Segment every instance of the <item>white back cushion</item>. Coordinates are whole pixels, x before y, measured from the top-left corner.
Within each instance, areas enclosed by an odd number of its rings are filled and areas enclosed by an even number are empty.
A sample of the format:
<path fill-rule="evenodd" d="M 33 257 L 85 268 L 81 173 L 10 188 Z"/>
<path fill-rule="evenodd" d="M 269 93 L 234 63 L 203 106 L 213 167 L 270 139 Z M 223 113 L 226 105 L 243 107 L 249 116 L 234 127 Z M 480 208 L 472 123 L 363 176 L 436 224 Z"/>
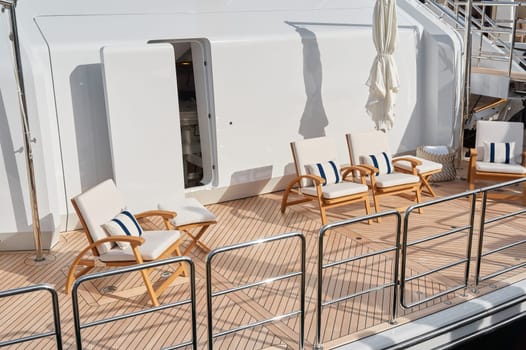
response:
<path fill-rule="evenodd" d="M 299 175 L 303 175 L 307 174 L 305 166 L 311 164 L 327 162 L 331 160 L 338 164 L 339 164 L 338 160 L 337 149 L 335 142 L 331 138 L 325 137 L 308 139 L 292 142 L 291 144 L 295 158 L 295 161 L 298 168 Z"/>
<path fill-rule="evenodd" d="M 337 148 L 334 140 L 328 137 L 319 137 L 315 138 L 302 140 L 292 142 L 291 145 L 295 159 L 295 164 L 297 168 L 298 175 L 305 175 L 308 173 L 306 167 L 313 164 L 322 163 L 332 161 L 338 165 L 338 157 Z M 301 186 L 308 186 L 312 184 L 304 180 Z"/>
<path fill-rule="evenodd" d="M 125 204 L 124 200 L 118 191 L 113 181 L 109 179 L 84 192 L 73 199 L 76 204 L 93 240 L 94 241 L 108 237 L 103 227 L 104 224 L 111 220 L 125 208 Z M 110 243 L 99 246 L 98 250 L 101 255 L 111 249 Z"/>
<path fill-rule="evenodd" d="M 477 148 L 478 154 L 477 160 L 483 160 L 484 152 L 484 142 L 492 142 L 496 143 L 509 142 L 515 142 L 514 148 L 513 157 L 515 163 L 521 163 L 521 156 L 523 148 L 523 142 L 524 126 L 522 122 L 487 121 L 477 121 L 475 147 Z"/>

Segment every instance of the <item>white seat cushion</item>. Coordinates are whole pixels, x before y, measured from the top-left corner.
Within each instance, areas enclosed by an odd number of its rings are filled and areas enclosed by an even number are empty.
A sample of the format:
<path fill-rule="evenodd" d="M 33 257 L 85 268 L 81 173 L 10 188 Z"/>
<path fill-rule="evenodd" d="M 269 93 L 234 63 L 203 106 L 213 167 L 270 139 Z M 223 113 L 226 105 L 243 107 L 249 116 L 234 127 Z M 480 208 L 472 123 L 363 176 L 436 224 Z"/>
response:
<path fill-rule="evenodd" d="M 389 187 L 400 185 L 415 183 L 417 183 L 421 180 L 418 176 L 402 173 L 398 173 L 394 173 L 381 175 L 376 177 L 376 186 L 380 188 Z M 369 183 L 369 178 L 368 181 Z"/>
<path fill-rule="evenodd" d="M 409 158 L 421 161 L 423 164 L 416 166 L 416 169 L 419 174 L 424 174 L 430 172 L 434 172 L 443 168 L 443 165 L 440 163 L 413 156 L 404 156 L 404 158 Z M 396 158 L 394 158 L 393 161 L 394 166 L 401 168 L 408 171 L 412 171 L 412 164 L 408 161 L 396 161 Z"/>
<path fill-rule="evenodd" d="M 328 199 L 338 198 L 368 191 L 368 187 L 366 185 L 350 182 L 344 182 L 346 181 L 335 184 L 330 184 L 322 187 L 322 193 L 323 198 Z M 313 196 L 317 196 L 316 186 L 312 186 L 310 187 L 306 187 L 301 189 L 302 193 Z"/>
<path fill-rule="evenodd" d="M 139 248 L 141 255 L 144 260 L 155 260 L 171 245 L 177 241 L 180 237 L 180 232 L 175 230 L 164 230 L 162 231 L 144 231 L 142 237 L 145 241 Z M 131 247 L 129 247 L 122 249 L 118 247 L 114 247 L 105 253 L 100 255 L 100 259 L 104 262 L 117 261 L 132 261 L 136 260 Z"/>
<path fill-rule="evenodd" d="M 158 207 L 161 210 L 175 211 L 178 215 L 170 222 L 175 226 L 180 226 L 189 224 L 213 221 L 217 220 L 216 216 L 200 203 L 197 199 L 193 198 L 187 198 L 182 200 L 159 204 Z"/>
<path fill-rule="evenodd" d="M 501 173 L 522 174 L 526 174 L 526 168 L 518 164 L 491 163 L 489 162 L 476 162 L 476 167 L 477 171 Z"/>

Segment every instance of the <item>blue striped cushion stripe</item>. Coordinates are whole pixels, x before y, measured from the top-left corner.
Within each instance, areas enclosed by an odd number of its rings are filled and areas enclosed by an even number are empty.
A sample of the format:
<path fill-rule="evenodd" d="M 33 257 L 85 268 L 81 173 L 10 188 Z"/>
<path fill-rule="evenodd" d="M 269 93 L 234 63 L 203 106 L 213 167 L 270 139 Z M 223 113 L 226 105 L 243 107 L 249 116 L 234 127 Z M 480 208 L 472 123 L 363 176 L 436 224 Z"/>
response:
<path fill-rule="evenodd" d="M 497 143 L 491 142 L 493 143 L 489 143 L 489 162 L 494 163 L 501 163 L 510 164 L 512 155 L 511 154 L 511 145 L 509 142 L 503 143 Z"/>
<path fill-rule="evenodd" d="M 393 170 L 392 161 L 390 157 L 386 152 L 381 152 L 383 153 L 369 155 L 368 158 L 370 162 L 365 159 L 367 164 L 373 165 L 376 169 L 377 167 L 378 171 L 375 175 L 377 176 L 381 174 L 389 174 L 393 172 Z"/>
<path fill-rule="evenodd" d="M 495 143 L 490 143 L 490 162 L 495 162 Z"/>
<path fill-rule="evenodd" d="M 332 168 L 336 179 L 335 183 L 339 183 L 340 181 L 340 176 L 339 171 L 336 165 L 333 161 L 329 161 L 329 165 L 330 164 Z"/>
<path fill-rule="evenodd" d="M 316 163 L 317 164 L 306 165 L 305 167 L 308 174 L 319 176 L 324 179 L 323 186 L 330 184 L 340 183 L 341 179 L 338 166 L 335 161 L 329 160 L 331 161 Z"/>
<path fill-rule="evenodd" d="M 131 234 L 127 227 L 126 226 L 121 220 L 115 218 L 111 220 L 118 224 L 121 229 L 127 236 L 131 236 Z"/>
<path fill-rule="evenodd" d="M 327 177 L 322 164 L 321 163 L 317 163 L 316 165 L 318 169 L 318 171 L 320 175 L 325 181 L 323 185 L 324 187 L 327 183 Z"/>
<path fill-rule="evenodd" d="M 391 161 L 387 154 L 385 153 L 387 152 L 382 152 L 382 154 L 385 160 L 387 168 L 387 174 L 390 174 L 392 171 L 391 165 Z"/>
<path fill-rule="evenodd" d="M 135 218 L 129 211 L 125 210 L 120 213 L 122 214 L 129 218 L 130 221 L 134 226 L 139 236 L 143 235 L 142 234 L 142 229 Z M 126 224 L 121 219 L 120 220 L 119 215 L 111 220 L 116 223 L 117 223 L 124 233 L 128 236 L 132 236 L 132 234 Z"/>
<path fill-rule="evenodd" d="M 371 159 L 373 163 L 373 166 L 378 169 L 380 169 L 377 157 L 374 155 L 369 155 L 369 156 Z M 380 170 L 374 175 L 378 176 L 380 174 Z"/>

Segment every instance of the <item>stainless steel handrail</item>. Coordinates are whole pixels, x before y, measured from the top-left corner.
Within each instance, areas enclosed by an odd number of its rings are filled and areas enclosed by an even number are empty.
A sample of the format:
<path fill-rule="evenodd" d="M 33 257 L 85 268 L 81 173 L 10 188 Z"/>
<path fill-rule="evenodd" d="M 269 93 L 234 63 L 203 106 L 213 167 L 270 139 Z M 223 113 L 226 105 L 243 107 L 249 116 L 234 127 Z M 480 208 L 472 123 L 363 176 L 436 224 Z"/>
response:
<path fill-rule="evenodd" d="M 220 337 L 280 320 L 298 315 L 300 316 L 299 349 L 304 350 L 304 344 L 305 290 L 306 256 L 306 240 L 302 233 L 293 232 L 280 235 L 242 243 L 215 249 L 208 254 L 206 258 L 207 303 L 208 329 L 208 349 L 213 349 L 214 339 Z M 212 284 L 212 264 L 214 257 L 221 254 L 254 246 L 282 240 L 292 239 L 293 238 L 299 238 L 301 243 L 301 272 L 293 272 L 252 283 L 249 283 L 232 288 L 217 291 L 213 291 Z M 213 298 L 222 295 L 235 292 L 285 279 L 291 278 L 300 276 L 301 280 L 299 288 L 300 302 L 300 310 L 293 311 L 266 319 L 254 322 L 231 329 L 216 333 L 213 332 Z M 290 256 L 295 256 L 292 252 Z"/>
<path fill-rule="evenodd" d="M 408 207 L 405 212 L 404 217 L 403 239 L 402 239 L 400 291 L 400 304 L 405 308 L 409 308 L 420 305 L 463 288 L 467 290 L 469 279 L 469 275 L 475 215 L 475 210 L 476 196 L 481 190 L 475 190 L 433 200 Z M 438 204 L 467 197 L 471 197 L 471 207 L 469 213 L 469 224 L 446 231 L 440 233 L 426 238 L 410 242 L 408 242 L 410 215 L 416 210 Z M 407 248 L 422 243 L 452 235 L 466 230 L 468 230 L 468 239 L 465 257 L 459 260 L 419 274 L 406 279 L 407 255 Z M 412 303 L 407 303 L 405 290 L 406 286 L 406 282 L 457 266 L 465 263 L 464 279 L 463 283 L 459 285 Z"/>
<path fill-rule="evenodd" d="M 526 60 L 521 55 L 514 55 L 515 41 L 515 33 L 523 31 L 517 28 L 517 7 L 526 6 L 525 3 L 506 1 L 463 1 L 447 0 L 444 4 L 435 0 L 429 0 L 424 3 L 435 15 L 441 18 L 445 15 L 453 22 L 455 28 L 462 30 L 474 24 L 475 28 L 467 28 L 470 33 L 479 32 L 479 54 L 475 55 L 470 55 L 471 59 L 476 59 L 480 63 L 481 60 L 491 59 L 480 52 L 482 49 L 484 36 L 483 34 L 487 35 L 487 38 L 501 49 L 506 57 L 507 66 L 505 70 L 510 78 L 511 74 L 513 62 L 520 64 L 526 64 Z M 513 14 L 513 20 L 507 21 L 495 20 L 485 13 L 486 8 L 496 8 L 499 7 L 510 7 Z M 475 18 L 471 15 L 471 11 L 467 12 L 466 7 L 472 8 L 481 18 Z M 510 40 L 504 40 L 497 34 L 506 34 L 510 35 Z M 500 26 L 501 23 L 509 24 L 509 26 Z M 472 46 L 469 42 L 467 46 Z M 466 36 L 465 41 L 467 42 Z"/>
<path fill-rule="evenodd" d="M 183 256 L 181 257 L 175 257 L 134 265 L 122 267 L 82 276 L 75 281 L 72 288 L 72 301 L 77 349 L 82 350 L 82 341 L 81 330 L 87 328 L 129 318 L 147 314 L 171 308 L 190 304 L 191 308 L 192 332 L 192 340 L 184 342 L 164 349 L 176 349 L 192 345 L 193 350 L 197 350 L 197 334 L 196 311 L 195 271 L 195 267 L 193 261 L 188 257 Z M 151 307 L 137 311 L 111 317 L 83 324 L 81 324 L 79 307 L 78 302 L 78 288 L 85 282 L 97 279 L 153 268 L 175 263 L 184 263 L 188 265 L 190 272 L 189 276 L 190 282 L 190 298 L 173 303 L 169 303 L 154 307 Z"/>
<path fill-rule="evenodd" d="M 388 288 L 393 287 L 393 299 L 390 322 L 394 323 L 397 316 L 398 290 L 398 280 L 401 226 L 401 216 L 398 211 L 392 210 L 384 212 L 328 224 L 324 226 L 320 229 L 318 246 L 318 274 L 317 297 L 317 311 L 316 338 L 315 349 L 322 349 L 322 336 L 321 332 L 322 312 L 323 307 L 363 295 L 367 293 L 374 292 Z M 343 259 L 329 263 L 324 264 L 323 260 L 324 254 L 324 239 L 326 232 L 336 228 L 387 216 L 395 216 L 397 221 L 396 236 L 396 242 L 393 246 L 358 256 Z M 323 302 L 323 270 L 373 256 L 389 253 L 393 251 L 395 255 L 392 282 L 379 286 L 360 291 L 349 295 L 328 301 Z"/>
<path fill-rule="evenodd" d="M 62 350 L 62 342 L 58 296 L 58 295 L 55 289 L 50 284 L 39 284 L 3 291 L 0 292 L 0 298 L 3 298 L 17 295 L 31 293 L 41 291 L 46 291 L 50 293 L 52 305 L 54 324 L 54 332 L 45 332 L 6 341 L 0 342 L 0 347 L 18 344 L 55 335 L 57 349 Z"/>
<path fill-rule="evenodd" d="M 477 290 L 480 282 L 484 281 L 516 269 L 526 266 L 526 262 L 521 263 L 504 268 L 496 272 L 483 276 L 480 273 L 483 257 L 526 243 L 526 239 L 520 240 L 511 244 L 507 244 L 497 248 L 483 252 L 484 237 L 485 231 L 485 226 L 488 224 L 526 213 L 526 208 L 506 214 L 497 216 L 490 219 L 486 219 L 488 193 L 494 191 L 507 187 L 521 184 L 525 182 L 526 178 L 525 178 L 515 180 L 483 188 L 481 191 L 483 195 L 479 234 L 480 235 L 478 248 L 477 251 L 477 261 L 475 275 L 475 285 L 474 290 Z"/>

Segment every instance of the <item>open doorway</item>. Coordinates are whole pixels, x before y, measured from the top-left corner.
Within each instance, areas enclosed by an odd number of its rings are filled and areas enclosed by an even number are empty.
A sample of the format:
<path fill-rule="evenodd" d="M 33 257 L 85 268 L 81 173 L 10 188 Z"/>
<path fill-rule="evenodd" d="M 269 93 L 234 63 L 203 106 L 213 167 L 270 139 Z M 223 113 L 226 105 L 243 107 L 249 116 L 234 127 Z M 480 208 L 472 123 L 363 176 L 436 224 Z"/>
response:
<path fill-rule="evenodd" d="M 203 43 L 198 40 L 178 41 L 171 42 L 175 51 L 178 96 L 181 134 L 181 138 L 185 188 L 197 187 L 211 183 L 213 171 L 212 148 L 211 105 L 209 96 L 210 86 L 206 67 L 205 50 Z"/>

